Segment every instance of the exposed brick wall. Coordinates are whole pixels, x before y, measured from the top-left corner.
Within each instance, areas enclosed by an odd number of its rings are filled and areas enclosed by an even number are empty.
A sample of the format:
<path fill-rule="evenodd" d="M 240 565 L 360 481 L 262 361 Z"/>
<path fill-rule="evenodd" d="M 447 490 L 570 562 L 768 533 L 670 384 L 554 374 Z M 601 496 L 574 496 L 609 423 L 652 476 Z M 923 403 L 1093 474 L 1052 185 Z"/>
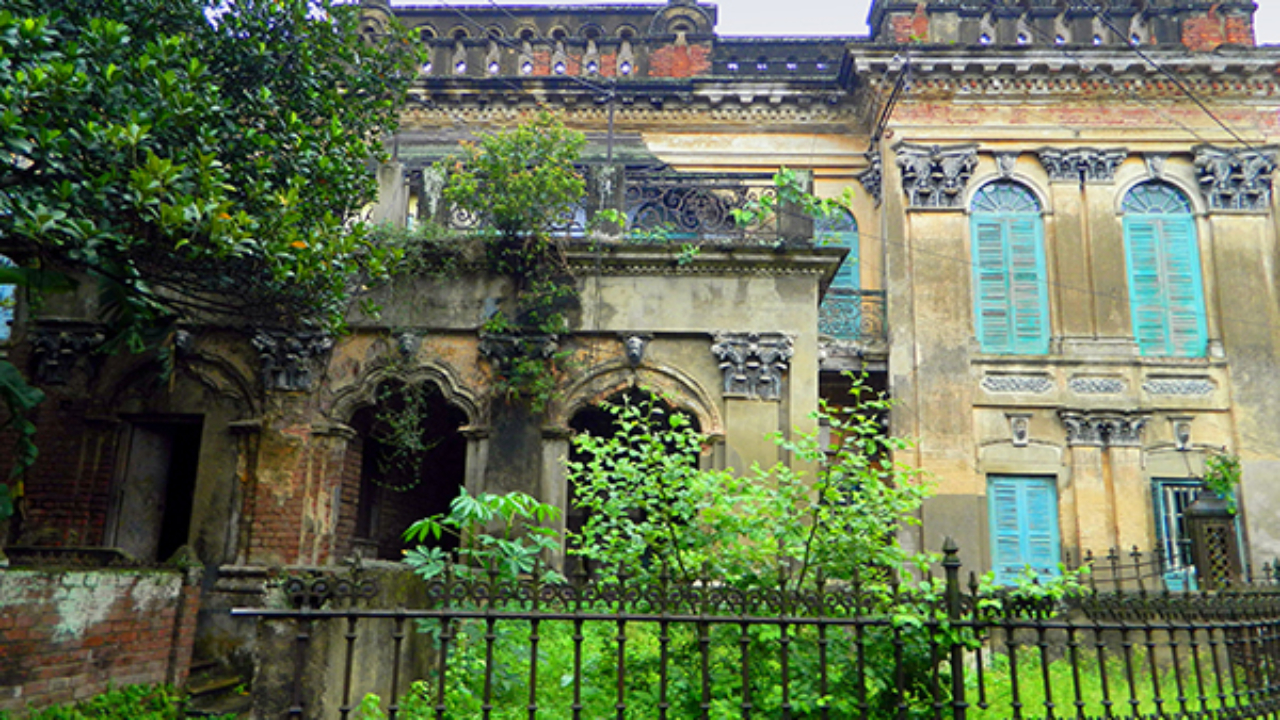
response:
<path fill-rule="evenodd" d="M 1223 44 L 1233 44 L 1251 46 L 1256 44 L 1252 15 L 1236 15 L 1222 16 L 1215 5 L 1210 7 L 1206 14 L 1184 20 L 1182 27 L 1182 42 L 1188 48 L 1194 51 L 1211 51 Z"/>
<path fill-rule="evenodd" d="M 712 66 L 711 59 L 712 47 L 707 43 L 684 45 L 676 44 L 658 48 L 651 53 L 649 59 L 649 77 L 664 77 L 681 78 L 697 76 L 709 72 Z"/>
<path fill-rule="evenodd" d="M 341 480 L 341 503 L 335 535 L 334 560 L 341 560 L 351 556 L 357 521 L 361 489 L 363 438 L 357 437 L 350 440 L 347 445 Z"/>
<path fill-rule="evenodd" d="M 895 15 L 890 18 L 890 22 L 894 43 L 926 42 L 929 37 L 929 22 L 924 3 L 918 3 L 913 14 L 909 16 L 905 15 Z"/>
<path fill-rule="evenodd" d="M 25 483 L 25 514 L 22 524 L 23 543 L 79 545 L 99 545 L 103 543 L 118 443 L 118 429 L 112 424 L 85 420 L 86 403 L 51 395 L 36 411 L 35 420 L 39 429 L 37 439 L 40 454 Z"/>
<path fill-rule="evenodd" d="M 63 571 L 0 569 L 0 711 L 17 711 L 80 700 L 105 691 L 109 685 L 184 683 L 189 670 L 199 603 L 199 571 L 159 570 L 105 570 Z"/>

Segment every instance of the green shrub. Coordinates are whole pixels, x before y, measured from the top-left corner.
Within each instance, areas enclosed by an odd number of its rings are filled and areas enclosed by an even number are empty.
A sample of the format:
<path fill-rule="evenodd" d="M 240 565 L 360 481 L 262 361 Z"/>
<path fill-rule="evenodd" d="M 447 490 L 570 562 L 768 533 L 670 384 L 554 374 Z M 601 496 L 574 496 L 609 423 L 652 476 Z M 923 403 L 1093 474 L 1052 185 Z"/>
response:
<path fill-rule="evenodd" d="M 27 720 L 180 720 L 185 717 L 184 699 L 180 693 L 171 687 L 163 685 L 134 685 L 108 691 L 78 703 L 49 707 L 27 715 Z M 0 712 L 0 720 L 10 720 L 10 714 Z M 234 720 L 234 716 L 227 715 L 214 720 Z"/>

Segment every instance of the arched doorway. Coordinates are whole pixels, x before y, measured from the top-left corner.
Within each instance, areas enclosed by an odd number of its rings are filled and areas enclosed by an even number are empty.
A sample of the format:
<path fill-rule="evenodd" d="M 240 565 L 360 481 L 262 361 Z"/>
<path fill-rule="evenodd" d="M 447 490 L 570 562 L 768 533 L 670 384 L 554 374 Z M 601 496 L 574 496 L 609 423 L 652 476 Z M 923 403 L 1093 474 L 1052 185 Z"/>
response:
<path fill-rule="evenodd" d="M 586 433 L 596 437 L 607 438 L 619 436 L 623 423 L 617 414 L 609 409 L 608 405 L 619 406 L 627 405 L 640 408 L 653 407 L 660 411 L 649 418 L 650 423 L 665 423 L 669 413 L 677 413 L 689 421 L 689 427 L 696 433 L 702 432 L 697 417 L 640 388 L 632 387 L 610 396 L 600 403 L 586 406 L 577 411 L 568 424 L 575 434 Z M 590 517 L 588 509 L 579 506 L 580 489 L 571 473 L 568 484 L 567 503 L 565 510 L 566 547 L 572 548 L 577 534 L 586 526 Z M 667 460 L 681 452 L 685 452 L 689 468 L 697 468 L 701 463 L 700 453 L 667 446 Z M 583 452 L 577 443 L 571 443 L 569 451 L 570 463 L 588 463 L 592 456 Z M 566 557 L 565 568 L 567 572 L 574 572 L 578 567 L 577 557 L 571 554 Z M 637 513 L 642 513 L 643 498 L 637 498 Z"/>
<path fill-rule="evenodd" d="M 358 435 L 348 452 L 358 452 L 358 458 L 350 458 L 348 467 L 360 469 L 353 521 L 354 549 L 360 556 L 391 560 L 400 559 L 404 545 L 401 535 L 408 526 L 420 518 L 445 513 L 465 482 L 467 441 L 459 431 L 467 422 L 466 414 L 448 402 L 434 383 L 424 382 L 409 385 L 395 379 L 379 384 L 374 394 L 375 404 L 356 411 L 350 424 Z M 456 539 L 445 537 L 438 542 L 444 547 L 456 546 Z"/>

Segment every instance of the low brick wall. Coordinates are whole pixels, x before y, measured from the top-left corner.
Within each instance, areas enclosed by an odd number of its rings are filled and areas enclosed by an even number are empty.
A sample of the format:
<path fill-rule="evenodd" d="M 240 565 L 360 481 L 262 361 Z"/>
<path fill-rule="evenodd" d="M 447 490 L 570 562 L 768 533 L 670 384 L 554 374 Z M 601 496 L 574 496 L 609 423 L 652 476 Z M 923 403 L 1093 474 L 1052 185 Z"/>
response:
<path fill-rule="evenodd" d="M 200 570 L 150 569 L 57 570 L 51 569 L 0 569 L 0 711 L 17 711 L 79 700 L 103 692 L 111 685 L 168 683 L 178 685 L 184 682 L 190 665 L 199 600 Z"/>

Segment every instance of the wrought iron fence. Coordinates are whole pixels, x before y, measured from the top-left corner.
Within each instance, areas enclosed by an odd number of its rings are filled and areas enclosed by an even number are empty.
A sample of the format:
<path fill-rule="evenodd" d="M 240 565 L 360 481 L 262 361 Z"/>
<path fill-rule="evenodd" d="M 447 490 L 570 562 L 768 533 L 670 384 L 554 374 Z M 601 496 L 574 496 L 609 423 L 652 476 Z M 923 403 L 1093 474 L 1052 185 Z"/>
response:
<path fill-rule="evenodd" d="M 364 692 L 379 692 L 390 704 L 387 717 L 394 718 L 942 718 L 1248 718 L 1280 715 L 1280 569 L 1269 565 L 1256 583 L 1210 593 L 1090 590 L 1070 601 L 1037 595 L 1033 589 L 983 588 L 972 575 L 962 584 L 957 550 L 949 545 L 937 580 L 892 583 L 888 595 L 853 583 L 816 583 L 809 591 L 744 590 L 707 581 L 678 583 L 664 577 L 651 582 L 543 582 L 538 575 L 505 583 L 495 573 L 442 577 L 427 584 L 425 604 L 412 610 L 359 608 L 373 593 L 359 582 L 290 581 L 294 609 L 244 609 L 235 614 L 259 619 L 261 636 L 293 645 L 293 672 L 279 677 L 288 687 L 273 694 L 255 684 L 256 717 L 354 718 Z M 360 681 L 379 661 L 387 669 L 371 684 Z M 331 658 L 330 665 L 317 664 L 316 654 Z"/>
<path fill-rule="evenodd" d="M 828 289 L 819 309 L 819 332 L 836 340 L 869 343 L 884 342 L 887 338 L 886 309 L 886 292 L 832 287 Z"/>

